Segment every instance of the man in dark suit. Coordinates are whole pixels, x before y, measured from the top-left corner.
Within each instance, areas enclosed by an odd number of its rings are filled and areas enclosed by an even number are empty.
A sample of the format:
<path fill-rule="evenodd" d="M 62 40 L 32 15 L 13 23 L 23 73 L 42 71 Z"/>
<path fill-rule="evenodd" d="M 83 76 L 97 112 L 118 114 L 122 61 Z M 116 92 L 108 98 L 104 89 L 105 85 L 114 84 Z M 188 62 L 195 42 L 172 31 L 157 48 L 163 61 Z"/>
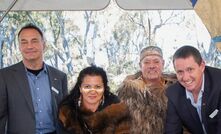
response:
<path fill-rule="evenodd" d="M 34 25 L 29 24 L 20 29 L 18 35 L 19 45 L 19 49 L 22 55 L 23 59 L 22 61 L 16 64 L 9 67 L 4 68 L 0 70 L 0 134 L 60 134 L 61 132 L 60 126 L 57 117 L 57 110 L 58 104 L 63 98 L 67 93 L 67 78 L 66 74 L 44 63 L 43 58 L 43 54 L 45 47 L 45 42 L 42 31 Z"/>
<path fill-rule="evenodd" d="M 214 68 L 206 66 L 198 50 L 191 46 L 183 46 L 176 51 L 173 57 L 173 62 L 176 73 L 178 80 L 178 82 L 168 88 L 166 92 L 168 99 L 167 118 L 166 116 L 165 133 L 168 134 L 183 134 L 183 125 L 187 130 L 193 134 L 221 134 L 221 70 Z"/>

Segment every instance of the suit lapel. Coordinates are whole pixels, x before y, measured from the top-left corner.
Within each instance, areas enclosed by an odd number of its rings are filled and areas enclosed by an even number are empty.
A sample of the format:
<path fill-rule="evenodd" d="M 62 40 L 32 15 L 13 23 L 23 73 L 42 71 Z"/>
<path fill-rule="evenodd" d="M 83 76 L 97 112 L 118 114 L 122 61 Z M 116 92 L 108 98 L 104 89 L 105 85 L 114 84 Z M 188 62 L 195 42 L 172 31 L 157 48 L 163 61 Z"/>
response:
<path fill-rule="evenodd" d="M 190 100 L 186 98 L 186 93 L 184 89 L 183 91 L 182 95 L 183 93 L 181 100 L 182 100 L 181 104 L 185 104 L 184 106 L 184 110 L 182 110 L 186 112 L 184 113 L 186 116 L 190 116 L 191 117 L 187 119 L 192 119 L 193 122 L 192 122 L 196 127 L 201 128 L 202 128 L 200 119 L 197 111 L 196 108 L 192 105 Z"/>
<path fill-rule="evenodd" d="M 56 115 L 57 111 L 57 106 L 58 96 L 60 91 L 58 89 L 58 85 L 57 87 L 58 82 L 58 78 L 55 77 L 55 74 L 57 73 L 53 72 L 53 71 L 50 67 L 46 65 L 47 67 L 48 75 L 50 83 L 50 87 L 52 99 L 52 106 L 54 113 L 53 111 L 55 118 L 57 114 Z"/>
<path fill-rule="evenodd" d="M 193 106 L 192 105 L 190 100 L 188 99 L 186 99 L 185 103 L 188 110 L 192 117 L 192 120 L 193 118 L 195 122 L 200 123 L 200 119 L 197 111 L 195 107 Z"/>
<path fill-rule="evenodd" d="M 24 98 L 25 98 L 28 105 L 28 106 L 33 114 L 34 116 L 34 110 L 32 98 L 30 89 L 28 79 L 26 75 L 25 67 L 24 66 L 22 62 L 20 62 L 20 64 L 19 62 L 15 68 L 15 76 L 14 76 L 16 79 L 17 83 L 20 88 L 18 88 L 22 90 L 21 91 L 24 96 Z"/>
<path fill-rule="evenodd" d="M 202 121 L 204 125 L 206 130 L 208 129 L 207 126 L 208 126 L 206 120 L 206 113 L 207 109 L 206 109 L 208 106 L 207 107 L 209 98 L 211 92 L 209 86 L 210 88 L 210 83 L 207 72 L 205 70 L 205 75 L 204 79 L 205 77 L 204 82 L 204 90 L 202 98 L 202 104 L 201 109 L 202 117 Z"/>

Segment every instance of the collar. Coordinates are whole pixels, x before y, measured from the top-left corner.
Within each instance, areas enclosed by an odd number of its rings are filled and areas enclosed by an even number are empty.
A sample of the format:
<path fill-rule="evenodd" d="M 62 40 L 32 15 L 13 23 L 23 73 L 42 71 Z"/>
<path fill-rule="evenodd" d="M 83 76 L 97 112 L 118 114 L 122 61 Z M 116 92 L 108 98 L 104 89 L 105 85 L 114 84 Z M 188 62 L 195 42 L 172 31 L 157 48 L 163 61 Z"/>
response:
<path fill-rule="evenodd" d="M 43 70 L 41 71 L 45 71 L 43 72 L 48 73 L 47 67 L 45 63 L 43 61 Z M 26 74 L 28 72 L 27 68 L 25 67 Z"/>

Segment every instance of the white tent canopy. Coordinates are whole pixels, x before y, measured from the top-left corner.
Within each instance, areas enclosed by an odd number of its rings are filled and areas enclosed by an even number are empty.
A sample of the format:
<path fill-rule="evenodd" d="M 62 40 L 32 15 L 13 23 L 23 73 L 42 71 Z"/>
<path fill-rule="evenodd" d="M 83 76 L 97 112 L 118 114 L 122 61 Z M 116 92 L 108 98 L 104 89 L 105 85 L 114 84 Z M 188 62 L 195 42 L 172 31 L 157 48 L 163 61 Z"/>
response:
<path fill-rule="evenodd" d="M 163 9 L 170 10 L 174 10 L 179 9 L 177 10 L 186 9 L 193 9 L 192 4 L 190 0 L 116 0 L 116 1 L 121 8 L 126 9 L 150 9 L 148 10 L 154 9 L 152 10 L 156 9 L 159 10 Z"/>
<path fill-rule="evenodd" d="M 0 11 L 2 10 L 6 10 L 13 2 L 15 3 L 12 9 L 10 10 L 15 11 L 19 11 L 26 10 L 30 11 L 47 10 L 45 11 L 52 10 L 91 10 L 100 10 L 104 8 L 108 5 L 110 1 L 108 0 L 0 0 Z"/>
<path fill-rule="evenodd" d="M 105 8 L 110 2 L 110 0 L 0 0 L 0 11 L 4 11 L 5 10 L 14 2 L 15 4 L 11 10 L 15 11 L 28 10 L 34 11 L 39 10 L 100 10 Z M 172 9 L 170 10 L 177 9 L 191 9 L 193 8 L 191 4 L 190 0 L 116 0 L 118 6 L 124 9 L 159 9 L 157 10 L 164 9 Z"/>

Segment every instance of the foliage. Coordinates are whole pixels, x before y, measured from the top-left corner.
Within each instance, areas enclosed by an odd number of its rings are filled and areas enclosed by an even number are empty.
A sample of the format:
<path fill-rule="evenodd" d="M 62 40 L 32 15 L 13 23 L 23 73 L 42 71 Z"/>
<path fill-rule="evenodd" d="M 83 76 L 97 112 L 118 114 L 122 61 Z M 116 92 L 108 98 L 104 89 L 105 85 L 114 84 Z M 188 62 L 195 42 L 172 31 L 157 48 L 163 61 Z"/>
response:
<path fill-rule="evenodd" d="M 196 35 L 195 15 L 193 11 L 127 11 L 120 9 L 112 0 L 110 4 L 106 9 L 99 11 L 58 11 L 38 12 L 32 11 L 10 12 L 4 19 L 0 26 L 0 67 L 2 68 L 18 62 L 21 58 L 18 48 L 18 43 L 16 37 L 18 31 L 25 23 L 33 23 L 40 27 L 44 31 L 47 42 L 47 50 L 44 57 L 46 62 L 51 65 L 62 70 L 68 74 L 69 82 L 69 87 L 72 87 L 80 70 L 91 64 L 95 64 L 102 67 L 107 70 L 110 82 L 110 85 L 115 91 L 126 75 L 131 74 L 139 70 L 139 54 L 142 48 L 149 45 L 157 45 L 162 48 L 165 55 L 166 62 L 165 67 L 165 72 L 170 72 L 173 70 L 171 64 L 171 58 L 174 51 L 180 46 L 188 42 L 199 48 L 203 55 L 208 61 L 212 61 L 212 65 L 220 67 L 220 52 L 216 51 L 211 57 L 211 51 L 214 52 L 215 48 L 211 49 L 206 53 L 206 44 L 202 42 L 201 38 Z M 182 31 L 183 33 L 173 32 L 173 30 Z"/>

